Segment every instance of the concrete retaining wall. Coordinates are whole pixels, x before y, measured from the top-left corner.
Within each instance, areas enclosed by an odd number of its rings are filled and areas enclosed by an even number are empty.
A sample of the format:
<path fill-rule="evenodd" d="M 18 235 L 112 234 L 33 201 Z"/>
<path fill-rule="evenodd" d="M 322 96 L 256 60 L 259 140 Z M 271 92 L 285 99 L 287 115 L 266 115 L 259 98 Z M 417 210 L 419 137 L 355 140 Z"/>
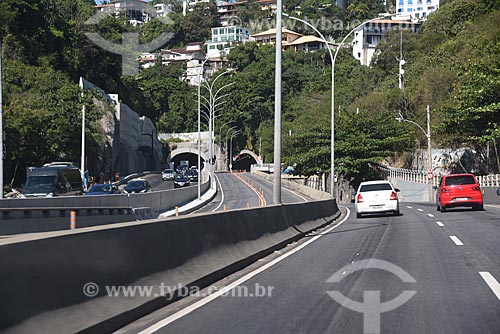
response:
<path fill-rule="evenodd" d="M 391 183 L 396 187 L 400 189 L 403 196 L 405 202 L 429 202 L 428 195 L 428 184 L 400 180 L 396 179 L 390 179 Z M 484 204 L 500 204 L 500 197 L 496 194 L 498 187 L 480 187 L 483 192 L 483 200 Z M 435 191 L 433 191 L 433 199 L 435 199 Z"/>
<path fill-rule="evenodd" d="M 500 205 L 500 197 L 497 193 L 497 189 L 500 189 L 497 187 L 481 187 L 481 188 L 483 192 L 483 200 L 484 204 L 491 204 Z"/>
<path fill-rule="evenodd" d="M 73 333 L 81 331 L 85 333 L 105 333 L 110 332 L 168 303 L 167 298 L 155 297 L 108 297 L 104 286 L 134 285 L 158 287 L 162 283 L 166 286 L 175 287 L 179 284 L 205 286 L 241 268 L 310 231 L 326 224 L 340 214 L 334 199 L 315 202 L 270 206 L 262 208 L 229 211 L 214 214 L 196 215 L 164 220 L 154 220 L 96 227 L 73 231 L 49 232 L 49 236 L 31 235 L 0 240 L 0 296 L 0 308 L 2 312 L 0 327 L 6 333 Z M 93 298 L 86 297 L 81 290 L 88 281 L 99 285 L 99 294 Z"/>
<path fill-rule="evenodd" d="M 394 187 L 400 189 L 402 197 L 403 197 L 403 201 L 408 202 L 429 202 L 428 191 L 428 185 L 423 183 L 419 183 L 407 181 L 404 181 L 396 179 L 390 179 L 390 181 Z M 432 197 L 435 198 L 435 193 Z"/>
<path fill-rule="evenodd" d="M 291 181 L 285 180 L 282 178 L 281 182 L 283 186 L 289 189 L 296 191 L 313 199 L 318 200 L 324 200 L 332 198 L 330 194 L 319 190 L 314 189 L 304 185 Z M 273 174 L 270 174 L 258 171 L 255 171 L 251 173 L 259 176 L 268 180 L 273 181 Z"/>
<path fill-rule="evenodd" d="M 69 229 L 69 211 L 77 210 L 77 227 L 88 226 L 94 226 L 113 223 L 155 218 L 161 213 L 194 200 L 198 194 L 197 187 L 191 187 L 135 194 L 124 194 L 104 196 L 76 196 L 45 198 L 0 199 L 0 235 L 34 232 L 40 232 Z M 205 193 L 209 187 L 208 181 L 201 185 L 201 192 Z M 109 210 L 100 212 L 97 208 L 119 208 L 110 214 Z M 34 208 L 55 208 L 49 211 L 35 211 Z M 133 212 L 123 212 L 128 208 L 133 209 Z M 84 208 L 93 208 L 92 212 Z"/>

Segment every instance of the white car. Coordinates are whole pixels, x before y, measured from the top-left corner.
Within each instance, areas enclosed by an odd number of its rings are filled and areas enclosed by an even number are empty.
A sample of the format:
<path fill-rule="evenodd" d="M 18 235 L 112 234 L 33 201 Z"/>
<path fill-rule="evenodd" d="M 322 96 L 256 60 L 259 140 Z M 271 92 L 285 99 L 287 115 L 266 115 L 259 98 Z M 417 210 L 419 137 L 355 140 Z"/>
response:
<path fill-rule="evenodd" d="M 395 215 L 399 215 L 399 202 L 398 195 L 399 189 L 394 188 L 389 181 L 381 180 L 375 181 L 362 182 L 359 187 L 355 196 L 355 209 L 357 218 L 360 218 L 362 214 L 369 214 L 392 213 Z"/>

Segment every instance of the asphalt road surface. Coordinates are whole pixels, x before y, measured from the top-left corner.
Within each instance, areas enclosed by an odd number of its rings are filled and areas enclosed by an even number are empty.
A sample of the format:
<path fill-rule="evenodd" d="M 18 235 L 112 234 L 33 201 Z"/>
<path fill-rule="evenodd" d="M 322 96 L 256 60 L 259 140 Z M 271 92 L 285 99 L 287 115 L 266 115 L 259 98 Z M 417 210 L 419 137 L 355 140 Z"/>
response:
<path fill-rule="evenodd" d="M 500 332 L 500 208 L 489 206 L 482 212 L 458 209 L 440 214 L 432 204 L 401 203 L 401 216 L 371 216 L 356 219 L 352 211 L 345 221 L 333 229 L 331 225 L 322 231 L 259 261 L 250 267 L 218 283 L 222 286 L 238 285 L 225 296 L 213 298 L 218 295 L 190 297 L 159 310 L 119 331 L 118 333 L 226 334 L 275 333 L 431 333 L 496 334 Z M 339 298 L 334 299 L 339 293 L 358 303 L 358 311 L 352 310 L 357 307 Z M 398 296 L 409 293 L 411 298 L 398 304 Z M 374 267 L 366 268 L 368 258 Z"/>
<path fill-rule="evenodd" d="M 262 192 L 266 205 L 272 204 L 272 183 L 262 178 L 246 173 L 233 174 L 229 173 L 217 173 L 218 183 L 218 192 L 215 198 L 205 206 L 196 212 L 212 212 L 242 208 L 256 207 L 260 206 L 260 202 L 258 193 Z M 306 197 L 286 189 L 282 190 L 282 203 L 289 203 L 302 202 L 310 200 Z"/>
<path fill-rule="evenodd" d="M 164 190 L 174 189 L 174 181 L 172 180 L 163 181 L 161 177 L 161 174 L 150 174 L 140 177 L 140 179 L 143 179 L 148 180 L 151 185 L 153 191 L 157 191 Z M 191 186 L 197 186 L 197 182 L 196 182 L 191 181 Z M 125 187 L 125 183 L 124 185 L 120 186 L 121 190 Z"/>

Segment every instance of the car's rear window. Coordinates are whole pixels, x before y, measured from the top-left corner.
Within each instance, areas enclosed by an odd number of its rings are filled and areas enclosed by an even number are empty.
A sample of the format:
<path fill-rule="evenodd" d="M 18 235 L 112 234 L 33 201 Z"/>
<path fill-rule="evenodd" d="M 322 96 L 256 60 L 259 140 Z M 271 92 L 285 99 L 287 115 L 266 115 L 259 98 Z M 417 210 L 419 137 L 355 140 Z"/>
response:
<path fill-rule="evenodd" d="M 390 184 L 386 183 L 381 183 L 379 184 L 370 184 L 361 186 L 360 192 L 381 191 L 386 190 L 392 190 L 392 188 Z"/>
<path fill-rule="evenodd" d="M 462 176 L 456 176 L 446 177 L 445 181 L 445 185 L 448 186 L 461 185 L 474 184 L 476 183 L 474 177 L 470 175 L 464 175 Z"/>

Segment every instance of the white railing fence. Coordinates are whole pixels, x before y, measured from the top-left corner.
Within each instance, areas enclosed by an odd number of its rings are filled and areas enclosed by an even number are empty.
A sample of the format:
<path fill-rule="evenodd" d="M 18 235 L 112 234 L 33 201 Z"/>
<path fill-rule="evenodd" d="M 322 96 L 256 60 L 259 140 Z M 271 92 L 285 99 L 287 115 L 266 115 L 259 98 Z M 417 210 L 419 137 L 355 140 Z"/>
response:
<path fill-rule="evenodd" d="M 392 179 L 394 179 L 412 182 L 421 183 L 428 183 L 428 176 L 427 172 L 423 171 L 407 169 L 389 167 L 385 166 L 378 166 L 379 169 L 387 172 L 387 176 Z M 481 187 L 496 187 L 500 186 L 500 174 L 496 174 L 494 175 L 475 176 L 478 182 Z M 441 175 L 433 175 L 433 184 L 438 186 Z"/>

